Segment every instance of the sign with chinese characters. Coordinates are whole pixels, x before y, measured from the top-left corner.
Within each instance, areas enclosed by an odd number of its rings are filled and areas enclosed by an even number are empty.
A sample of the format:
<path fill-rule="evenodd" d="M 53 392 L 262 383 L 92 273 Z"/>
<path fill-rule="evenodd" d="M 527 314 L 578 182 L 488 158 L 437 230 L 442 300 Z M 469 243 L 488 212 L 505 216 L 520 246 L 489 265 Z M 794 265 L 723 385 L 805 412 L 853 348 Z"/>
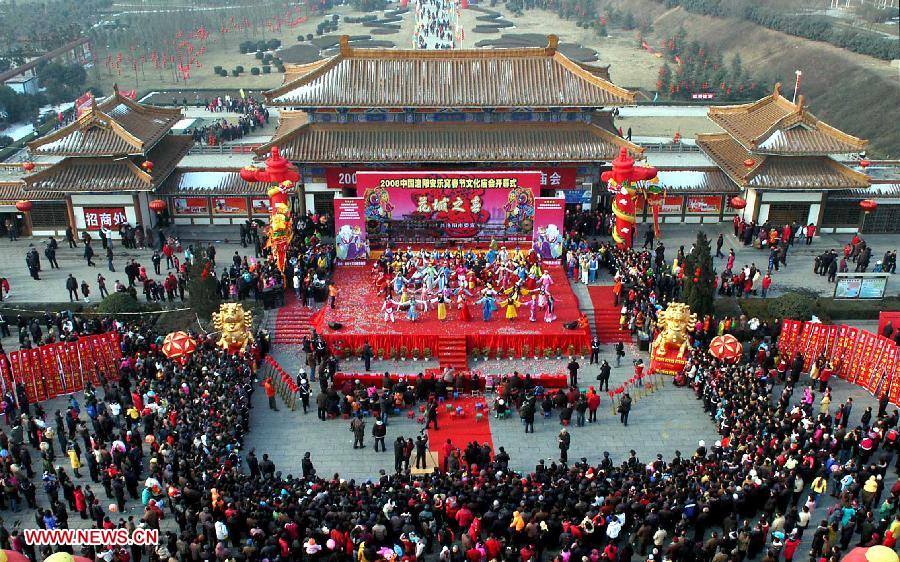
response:
<path fill-rule="evenodd" d="M 564 239 L 564 223 L 566 198 L 536 198 L 533 240 L 533 246 L 536 253 L 543 259 L 560 259 L 562 254 Z"/>
<path fill-rule="evenodd" d="M 540 189 L 548 189 L 568 190 L 582 187 L 577 184 L 578 171 L 576 167 L 549 167 L 545 168 L 538 168 L 526 169 L 526 171 L 540 172 Z M 357 188 L 357 173 L 363 171 L 376 171 L 345 167 L 326 167 L 325 172 L 326 185 L 331 189 Z M 445 173 L 456 173 L 449 171 Z"/>
<path fill-rule="evenodd" d="M 387 233 L 392 222 L 419 223 L 423 230 L 436 237 L 489 239 L 495 237 L 511 240 L 532 240 L 536 199 L 540 194 L 540 171 L 494 171 L 490 172 L 418 171 L 399 172 L 379 171 L 361 171 L 356 174 L 357 187 L 364 200 L 364 215 L 369 236 Z"/>
<path fill-rule="evenodd" d="M 722 197 L 719 195 L 700 195 L 698 196 L 689 196 L 687 200 L 686 214 L 720 214 L 722 206 Z"/>
<path fill-rule="evenodd" d="M 268 197 L 251 197 L 251 211 L 253 215 L 268 215 L 270 210 L 270 203 Z"/>
<path fill-rule="evenodd" d="M 212 197 L 213 209 L 213 214 L 220 215 L 242 215 L 246 216 L 247 212 L 247 199 L 244 197 Z"/>
<path fill-rule="evenodd" d="M 364 213 L 363 198 L 356 197 L 352 198 L 334 197 L 334 203 L 335 245 L 336 255 L 339 260 L 356 260 L 365 258 L 366 223 Z"/>
<path fill-rule="evenodd" d="M 684 196 L 680 195 L 667 195 L 660 205 L 660 214 L 666 214 L 670 215 L 677 214 L 681 214 L 684 200 Z M 641 214 L 644 208 L 645 204 L 644 198 L 641 195 L 636 198 L 636 213 Z"/>
<path fill-rule="evenodd" d="M 83 207 L 82 209 L 84 220 L 86 230 L 100 231 L 102 227 L 112 230 L 117 230 L 120 225 L 127 223 L 127 220 L 124 207 Z"/>
<path fill-rule="evenodd" d="M 173 205 L 173 214 L 178 215 L 209 215 L 209 199 L 206 197 L 176 197 L 172 199 Z"/>

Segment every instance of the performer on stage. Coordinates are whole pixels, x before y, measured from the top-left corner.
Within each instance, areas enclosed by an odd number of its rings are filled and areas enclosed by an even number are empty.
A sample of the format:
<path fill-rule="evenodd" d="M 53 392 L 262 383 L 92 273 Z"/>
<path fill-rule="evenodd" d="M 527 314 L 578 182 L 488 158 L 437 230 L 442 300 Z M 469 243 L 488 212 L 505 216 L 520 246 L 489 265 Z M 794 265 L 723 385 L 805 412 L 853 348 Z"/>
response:
<path fill-rule="evenodd" d="M 489 322 L 494 311 L 497 309 L 494 295 L 487 288 L 485 290 L 484 296 L 475 303 L 478 304 L 482 304 L 483 320 L 485 322 Z"/>
<path fill-rule="evenodd" d="M 437 316 L 440 321 L 446 320 L 447 316 L 447 310 L 446 301 L 444 296 L 441 292 L 436 299 L 437 303 Z"/>
<path fill-rule="evenodd" d="M 468 304 L 464 294 L 461 290 L 457 297 L 457 308 L 459 312 L 459 319 L 465 322 L 468 322 L 472 320 L 471 314 L 469 310 Z"/>
<path fill-rule="evenodd" d="M 395 318 L 394 314 L 397 304 L 389 297 L 385 297 L 384 302 L 381 309 L 383 313 L 384 320 L 386 323 L 389 319 L 393 323 L 395 322 Z"/>

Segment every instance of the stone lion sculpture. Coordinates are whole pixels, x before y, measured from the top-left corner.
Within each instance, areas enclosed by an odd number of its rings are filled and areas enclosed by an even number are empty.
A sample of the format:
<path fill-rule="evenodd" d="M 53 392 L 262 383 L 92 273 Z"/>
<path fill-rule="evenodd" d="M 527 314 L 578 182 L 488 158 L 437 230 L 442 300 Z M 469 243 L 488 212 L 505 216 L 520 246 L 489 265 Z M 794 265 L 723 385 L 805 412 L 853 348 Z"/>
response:
<path fill-rule="evenodd" d="M 254 341 L 251 333 L 252 323 L 252 312 L 244 310 L 241 303 L 222 303 L 218 313 L 213 313 L 212 318 L 215 329 L 220 332 L 220 338 L 216 344 L 230 352 L 244 352 L 249 344 Z"/>
<path fill-rule="evenodd" d="M 683 358 L 688 348 L 688 333 L 697 321 L 697 314 L 692 314 L 690 308 L 686 303 L 672 302 L 658 314 L 658 326 L 661 330 L 654 341 L 654 355 L 666 355 L 669 349 L 678 348 L 677 358 Z"/>

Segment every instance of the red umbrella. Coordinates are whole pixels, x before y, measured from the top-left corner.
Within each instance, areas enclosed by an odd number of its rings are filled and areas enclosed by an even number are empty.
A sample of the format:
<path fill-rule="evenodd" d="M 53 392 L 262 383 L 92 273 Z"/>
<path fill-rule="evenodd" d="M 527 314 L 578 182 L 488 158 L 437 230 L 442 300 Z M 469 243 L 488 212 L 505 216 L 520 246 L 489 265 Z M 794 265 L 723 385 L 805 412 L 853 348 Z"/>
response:
<path fill-rule="evenodd" d="M 177 331 L 168 334 L 164 340 L 162 350 L 168 359 L 179 360 L 183 363 L 196 351 L 197 345 L 195 340 L 189 335 L 182 331 Z"/>
<path fill-rule="evenodd" d="M 718 359 L 725 361 L 735 361 L 742 356 L 742 344 L 732 335 L 726 334 L 713 338 L 709 347 L 709 353 Z"/>

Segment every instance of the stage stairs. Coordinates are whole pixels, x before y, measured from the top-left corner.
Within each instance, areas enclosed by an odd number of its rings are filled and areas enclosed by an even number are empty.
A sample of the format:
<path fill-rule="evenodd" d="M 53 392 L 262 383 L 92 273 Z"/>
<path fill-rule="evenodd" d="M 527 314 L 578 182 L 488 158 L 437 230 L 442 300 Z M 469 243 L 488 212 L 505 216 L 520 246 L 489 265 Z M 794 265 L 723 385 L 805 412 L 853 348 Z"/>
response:
<path fill-rule="evenodd" d="M 450 366 L 456 369 L 468 369 L 468 360 L 466 339 L 465 335 L 449 335 L 445 336 L 440 336 L 438 346 L 437 355 L 441 369 Z"/>
<path fill-rule="evenodd" d="M 590 286 L 589 290 L 594 308 L 594 320 L 595 334 L 602 343 L 633 342 L 632 335 L 627 331 L 619 330 L 620 312 L 620 307 L 615 306 L 612 290 L 612 286 L 602 286 Z"/>
<path fill-rule="evenodd" d="M 317 311 L 302 305 L 296 302 L 296 301 L 283 307 L 277 311 L 277 317 L 275 323 L 275 329 L 273 343 L 278 345 L 293 344 L 298 344 L 302 343 L 303 337 L 309 335 L 313 322 L 313 318 Z"/>

